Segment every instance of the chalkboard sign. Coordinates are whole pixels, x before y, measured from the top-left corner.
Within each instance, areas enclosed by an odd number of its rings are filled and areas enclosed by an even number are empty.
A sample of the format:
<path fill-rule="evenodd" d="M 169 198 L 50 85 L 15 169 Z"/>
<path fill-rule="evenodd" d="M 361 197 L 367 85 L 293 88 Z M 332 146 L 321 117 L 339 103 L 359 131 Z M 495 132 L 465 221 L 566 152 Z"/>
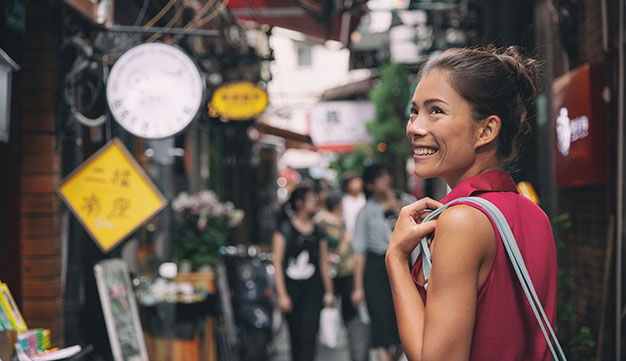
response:
<path fill-rule="evenodd" d="M 131 286 L 127 265 L 120 259 L 111 259 L 100 262 L 93 267 L 105 319 L 114 361 L 148 361 L 147 353 L 134 295 Z"/>

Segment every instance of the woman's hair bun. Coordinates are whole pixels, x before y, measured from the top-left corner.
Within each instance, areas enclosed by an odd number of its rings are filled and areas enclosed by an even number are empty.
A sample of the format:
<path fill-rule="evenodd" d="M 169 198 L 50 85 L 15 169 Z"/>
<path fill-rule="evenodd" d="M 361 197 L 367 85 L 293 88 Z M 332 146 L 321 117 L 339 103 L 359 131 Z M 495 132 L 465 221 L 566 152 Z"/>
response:
<path fill-rule="evenodd" d="M 517 82 L 522 102 L 527 106 L 533 102 L 537 94 L 539 74 L 539 65 L 537 60 L 527 56 L 519 46 L 510 46 L 504 50 L 504 52 L 498 55 L 499 59 L 505 64 L 506 64 L 511 74 Z"/>

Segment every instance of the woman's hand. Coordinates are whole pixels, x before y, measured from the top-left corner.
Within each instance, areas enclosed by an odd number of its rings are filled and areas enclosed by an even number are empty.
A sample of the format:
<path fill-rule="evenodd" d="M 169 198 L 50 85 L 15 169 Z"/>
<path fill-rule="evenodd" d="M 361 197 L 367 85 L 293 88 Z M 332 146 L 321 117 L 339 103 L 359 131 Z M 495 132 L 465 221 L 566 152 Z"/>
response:
<path fill-rule="evenodd" d="M 354 306 L 357 308 L 360 306 L 364 299 L 364 292 L 363 288 L 354 288 L 351 294 L 351 300 Z"/>
<path fill-rule="evenodd" d="M 430 198 L 425 197 L 403 208 L 400 213 L 393 233 L 389 245 L 387 256 L 399 257 L 408 260 L 412 252 L 419 242 L 421 238 L 435 230 L 436 221 L 433 220 L 426 223 L 422 223 L 423 219 L 433 210 L 443 206 L 443 204 Z"/>
<path fill-rule="evenodd" d="M 290 313 L 293 307 L 293 306 L 291 298 L 286 294 L 279 294 L 278 297 L 278 305 L 281 311 L 285 313 Z"/>

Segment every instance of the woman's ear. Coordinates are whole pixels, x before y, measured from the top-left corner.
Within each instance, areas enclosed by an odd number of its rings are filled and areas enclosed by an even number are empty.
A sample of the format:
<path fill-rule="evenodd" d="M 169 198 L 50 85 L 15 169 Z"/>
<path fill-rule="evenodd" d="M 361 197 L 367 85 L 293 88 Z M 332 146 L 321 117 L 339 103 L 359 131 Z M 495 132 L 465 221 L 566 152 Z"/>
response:
<path fill-rule="evenodd" d="M 498 136 L 501 129 L 501 119 L 496 115 L 492 115 L 482 120 L 480 127 L 477 129 L 478 133 L 478 137 L 477 141 L 475 145 L 477 148 L 491 143 L 496 140 Z"/>

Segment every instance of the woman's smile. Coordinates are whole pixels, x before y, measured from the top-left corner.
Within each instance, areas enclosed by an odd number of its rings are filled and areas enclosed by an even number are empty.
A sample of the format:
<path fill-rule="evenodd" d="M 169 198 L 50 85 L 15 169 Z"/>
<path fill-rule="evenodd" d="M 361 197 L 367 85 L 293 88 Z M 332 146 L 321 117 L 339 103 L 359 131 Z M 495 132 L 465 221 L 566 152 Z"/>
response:
<path fill-rule="evenodd" d="M 437 148 L 426 147 L 420 146 L 414 146 L 413 149 L 413 154 L 416 159 L 418 159 L 427 158 L 432 156 L 439 151 L 438 150 Z"/>

